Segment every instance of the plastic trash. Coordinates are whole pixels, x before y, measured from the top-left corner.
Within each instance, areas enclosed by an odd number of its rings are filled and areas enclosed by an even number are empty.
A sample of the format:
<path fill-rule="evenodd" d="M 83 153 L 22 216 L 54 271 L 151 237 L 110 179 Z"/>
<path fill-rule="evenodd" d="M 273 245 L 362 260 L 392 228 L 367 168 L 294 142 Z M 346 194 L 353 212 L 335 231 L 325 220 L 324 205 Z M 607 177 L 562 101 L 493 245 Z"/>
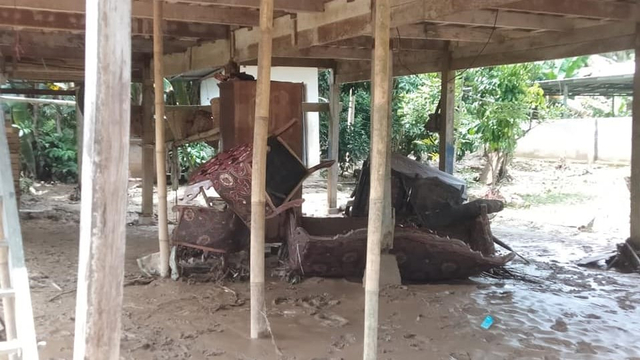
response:
<path fill-rule="evenodd" d="M 486 330 L 490 328 L 493 325 L 494 321 L 493 317 L 491 316 L 486 316 L 484 320 L 481 324 L 481 327 Z"/>

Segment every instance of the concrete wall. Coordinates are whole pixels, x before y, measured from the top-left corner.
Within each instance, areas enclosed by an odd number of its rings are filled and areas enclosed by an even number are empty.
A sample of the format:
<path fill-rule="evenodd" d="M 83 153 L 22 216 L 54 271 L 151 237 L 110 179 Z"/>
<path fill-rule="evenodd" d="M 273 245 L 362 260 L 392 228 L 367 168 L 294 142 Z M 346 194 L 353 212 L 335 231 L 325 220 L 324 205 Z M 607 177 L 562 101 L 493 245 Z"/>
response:
<path fill-rule="evenodd" d="M 586 161 L 590 159 L 600 161 L 626 164 L 630 163 L 631 151 L 631 118 L 572 119 L 552 120 L 536 127 L 518 142 L 518 146 L 516 150 L 516 156 L 521 157 L 555 159 L 563 157 L 570 160 Z"/>
<path fill-rule="evenodd" d="M 271 76 L 273 81 L 300 82 L 305 84 L 307 102 L 318 102 L 318 69 L 314 68 L 278 67 L 273 67 Z M 306 113 L 306 117 L 304 126 L 305 130 L 305 139 L 307 146 L 306 160 L 309 167 L 316 165 L 320 162 L 320 144 L 319 113 Z M 202 81 L 200 90 L 202 105 L 209 105 L 211 98 L 220 97 L 216 79 L 211 78 L 206 80 Z M 243 67 L 240 70 L 257 77 L 257 67 L 253 66 Z"/>

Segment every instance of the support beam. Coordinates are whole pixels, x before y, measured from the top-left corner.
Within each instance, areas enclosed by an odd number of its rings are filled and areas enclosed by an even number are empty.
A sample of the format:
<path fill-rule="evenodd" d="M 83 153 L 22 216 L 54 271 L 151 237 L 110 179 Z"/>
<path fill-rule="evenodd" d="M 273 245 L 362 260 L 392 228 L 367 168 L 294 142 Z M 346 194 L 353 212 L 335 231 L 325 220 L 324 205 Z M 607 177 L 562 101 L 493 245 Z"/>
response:
<path fill-rule="evenodd" d="M 156 160 L 157 182 L 158 214 L 158 234 L 160 258 L 160 266 L 159 270 L 161 278 L 169 276 L 169 252 L 167 198 L 166 177 L 166 156 L 165 133 L 164 75 L 163 56 L 163 31 L 162 27 L 163 11 L 163 0 L 154 0 L 153 4 L 154 26 L 154 65 L 155 103 L 155 150 Z"/>
<path fill-rule="evenodd" d="M 253 146 L 252 168 L 251 213 L 250 235 L 251 239 L 250 252 L 250 282 L 251 304 L 251 340 L 266 336 L 268 329 L 266 321 L 265 296 L 265 223 L 267 142 L 270 119 L 271 58 L 272 54 L 274 0 L 260 0 L 260 36 L 258 56 L 258 71 L 256 97 Z"/>
<path fill-rule="evenodd" d="M 340 84 L 335 81 L 335 70 L 332 70 L 329 81 L 330 89 L 329 101 L 330 109 L 328 140 L 328 160 L 335 160 L 335 163 L 328 169 L 327 188 L 328 210 L 329 214 L 334 214 L 338 212 L 337 201 L 337 187 L 339 171 L 339 144 L 340 122 L 340 114 L 341 110 L 340 101 Z M 372 53 L 368 51 L 370 55 Z"/>
<path fill-rule="evenodd" d="M 148 61 L 146 66 L 143 71 L 142 121 L 142 162 L 141 166 L 142 170 L 142 203 L 140 223 L 145 225 L 153 223 L 153 192 L 155 175 L 154 142 L 154 115 L 153 111 L 154 103 L 154 97 L 153 76 L 151 70 L 150 61 Z"/>
<path fill-rule="evenodd" d="M 575 18 L 562 17 L 555 15 L 509 11 L 501 10 L 496 19 L 496 10 L 478 10 L 474 11 L 466 11 L 446 16 L 433 22 L 450 24 L 493 27 L 495 23 L 496 28 L 508 28 L 538 30 L 565 31 L 587 26 L 594 26 L 600 24 L 601 20 Z"/>
<path fill-rule="evenodd" d="M 172 3 L 164 3 L 166 15 L 165 19 L 170 20 L 188 22 L 231 25 L 250 26 L 254 26 L 258 24 L 258 17 L 257 12 L 247 9 L 192 5 L 188 4 Z M 83 14 L 85 11 L 85 2 L 74 0 L 58 0 L 54 1 L 34 0 L 20 0 L 19 2 L 12 0 L 0 0 L 0 7 L 14 9 L 20 9 Z M 140 18 L 153 19 L 153 4 L 149 1 L 132 1 L 132 14 L 134 18 Z"/>
<path fill-rule="evenodd" d="M 592 0 L 522 0 L 520 1 L 512 2 L 497 6 L 502 9 L 520 11 L 527 11 L 550 14 L 576 16 L 590 18 L 631 21 L 636 22 L 639 18 L 638 5 L 634 3 Z"/>
<path fill-rule="evenodd" d="M 630 213 L 630 242 L 636 250 L 640 248 L 640 96 L 633 96 L 632 120 L 632 143 L 631 166 L 630 191 L 630 202 L 631 206 Z M 640 94 L 640 22 L 636 27 L 635 49 L 636 61 L 634 80 L 634 94 Z"/>
<path fill-rule="evenodd" d="M 2 8 L 0 12 L 0 26 L 7 29 L 11 30 L 15 28 L 60 31 L 69 32 L 79 34 L 84 33 L 85 29 L 85 18 L 84 14 L 74 13 L 64 13 L 48 11 L 38 11 L 10 8 Z M 208 24 L 178 21 L 163 21 L 164 35 L 179 38 L 199 39 L 214 40 L 227 38 L 229 34 L 228 26 L 216 24 Z M 153 35 L 153 19 L 132 19 L 132 35 L 150 36 Z"/>
<path fill-rule="evenodd" d="M 373 19 L 374 35 L 376 42 L 373 54 L 373 77 L 372 138 L 370 186 L 365 283 L 365 315 L 363 360 L 377 360 L 379 296 L 381 257 L 384 235 L 383 217 L 384 213 L 385 172 L 387 164 L 387 143 L 390 137 L 389 128 L 390 101 L 391 57 L 389 45 L 391 16 L 390 0 L 376 0 Z"/>
<path fill-rule="evenodd" d="M 121 332 L 121 314 L 123 290 L 128 174 L 130 123 L 130 95 L 128 91 L 131 81 L 131 0 L 94 0 L 87 2 L 86 90 L 85 94 L 84 157 L 80 233 L 74 351 L 74 360 L 95 359 L 119 359 Z"/>
<path fill-rule="evenodd" d="M 324 9 L 324 5 L 323 1 L 313 0 L 275 0 L 274 7 L 275 10 L 279 10 L 291 12 L 322 12 Z M 260 0 L 184 0 L 184 2 L 198 4 L 211 4 L 235 7 L 260 8 Z"/>
<path fill-rule="evenodd" d="M 451 61 L 451 55 L 449 52 L 443 63 L 443 68 L 441 74 L 441 119 L 439 135 L 439 169 L 449 174 L 453 174 L 454 168 L 454 156 L 455 152 L 454 139 L 454 124 L 455 102 L 455 72 L 450 69 Z"/>

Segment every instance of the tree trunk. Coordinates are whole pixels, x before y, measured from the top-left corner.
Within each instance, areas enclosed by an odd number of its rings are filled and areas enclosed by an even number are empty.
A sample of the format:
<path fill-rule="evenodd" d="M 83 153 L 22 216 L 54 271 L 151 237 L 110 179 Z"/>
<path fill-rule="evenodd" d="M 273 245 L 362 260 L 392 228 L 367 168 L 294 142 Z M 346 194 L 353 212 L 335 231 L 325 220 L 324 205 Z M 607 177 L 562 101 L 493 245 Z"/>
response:
<path fill-rule="evenodd" d="M 494 185 L 498 183 L 502 179 L 506 176 L 507 170 L 507 163 L 509 158 L 505 152 L 499 151 L 489 152 L 486 156 L 486 161 L 485 166 L 481 174 L 480 178 L 480 182 L 487 185 Z"/>

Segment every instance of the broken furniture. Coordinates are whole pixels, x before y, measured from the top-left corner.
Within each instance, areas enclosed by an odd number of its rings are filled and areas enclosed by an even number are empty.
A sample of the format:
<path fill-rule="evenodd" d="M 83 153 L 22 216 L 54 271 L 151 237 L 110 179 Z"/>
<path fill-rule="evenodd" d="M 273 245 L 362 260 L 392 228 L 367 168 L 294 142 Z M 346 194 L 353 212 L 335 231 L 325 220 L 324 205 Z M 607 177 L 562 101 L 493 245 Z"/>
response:
<path fill-rule="evenodd" d="M 172 244 L 186 246 L 203 250 L 226 253 L 241 250 L 248 235 L 248 228 L 250 224 L 251 202 L 252 144 L 244 144 L 223 152 L 202 165 L 191 175 L 185 197 L 190 201 L 207 189 L 213 187 L 219 196 L 223 199 L 227 206 L 221 209 L 182 205 L 175 208 L 179 213 L 179 222 L 172 235 Z M 306 178 L 317 170 L 331 166 L 333 161 L 324 162 L 308 170 L 280 136 L 298 121 L 294 120 L 268 138 L 269 151 L 267 157 L 266 218 L 270 219 L 272 232 L 275 223 L 275 240 L 280 239 L 282 234 L 278 225 L 283 222 L 276 217 L 288 209 L 299 207 L 302 203 L 302 199 L 294 199 Z M 217 224 L 210 224 L 214 220 Z"/>

